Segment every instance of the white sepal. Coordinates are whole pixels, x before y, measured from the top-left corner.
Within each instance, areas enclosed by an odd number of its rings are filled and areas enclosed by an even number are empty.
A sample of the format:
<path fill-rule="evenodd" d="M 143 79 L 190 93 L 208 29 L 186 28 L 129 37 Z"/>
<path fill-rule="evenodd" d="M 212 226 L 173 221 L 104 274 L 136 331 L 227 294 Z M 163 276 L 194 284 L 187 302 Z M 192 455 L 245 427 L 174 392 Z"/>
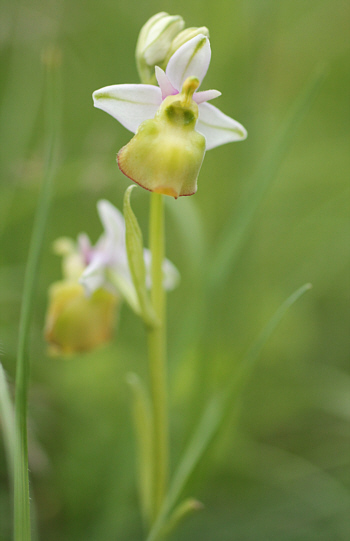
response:
<path fill-rule="evenodd" d="M 152 85 L 136 84 L 122 84 L 118 85 L 113 85 L 101 88 L 93 93 L 94 106 L 106 112 L 115 118 L 126 128 L 135 134 L 139 126 L 143 121 L 154 117 L 162 101 L 162 96 L 160 88 Z"/>
<path fill-rule="evenodd" d="M 199 112 L 199 116 L 196 127 L 196 130 L 204 136 L 206 140 L 206 149 L 208 150 L 229 142 L 233 142 L 243 140 L 247 137 L 247 131 L 241 124 L 223 113 L 217 108 L 210 104 L 206 103 L 202 103 L 198 105 Z"/>

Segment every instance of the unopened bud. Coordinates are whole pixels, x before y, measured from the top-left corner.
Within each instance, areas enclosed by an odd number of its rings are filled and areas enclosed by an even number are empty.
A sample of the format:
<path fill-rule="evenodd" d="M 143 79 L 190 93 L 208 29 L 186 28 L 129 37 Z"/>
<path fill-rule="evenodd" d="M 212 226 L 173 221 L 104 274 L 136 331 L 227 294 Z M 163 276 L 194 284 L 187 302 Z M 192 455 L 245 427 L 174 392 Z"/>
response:
<path fill-rule="evenodd" d="M 173 40 L 184 27 L 184 22 L 181 16 L 170 16 L 168 13 L 162 12 L 153 16 L 141 29 L 137 43 L 136 50 L 136 62 L 140 78 L 143 83 L 152 84 L 156 84 L 155 69 L 156 65 L 162 67 L 171 47 Z"/>
<path fill-rule="evenodd" d="M 183 45 L 193 38 L 199 35 L 203 35 L 209 39 L 209 31 L 207 27 L 201 27 L 197 28 L 192 26 L 191 28 L 187 28 L 182 31 L 173 39 L 172 43 L 165 60 L 165 66 L 166 66 L 172 55 Z"/>

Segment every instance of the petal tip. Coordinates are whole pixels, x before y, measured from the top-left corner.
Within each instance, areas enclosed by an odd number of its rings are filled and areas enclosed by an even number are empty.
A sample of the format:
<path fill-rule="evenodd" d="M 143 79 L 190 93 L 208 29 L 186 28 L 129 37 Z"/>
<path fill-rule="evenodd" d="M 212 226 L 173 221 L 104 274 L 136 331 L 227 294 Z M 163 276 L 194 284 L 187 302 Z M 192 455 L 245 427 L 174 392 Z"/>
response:
<path fill-rule="evenodd" d="M 176 199 L 179 197 L 179 193 L 174 189 L 171 187 L 163 186 L 159 186 L 154 189 L 155 194 L 156 193 L 158 193 L 164 195 L 170 196 Z"/>
<path fill-rule="evenodd" d="M 242 126 L 241 133 L 241 140 L 243 140 L 247 139 L 248 135 L 248 131 Z"/>

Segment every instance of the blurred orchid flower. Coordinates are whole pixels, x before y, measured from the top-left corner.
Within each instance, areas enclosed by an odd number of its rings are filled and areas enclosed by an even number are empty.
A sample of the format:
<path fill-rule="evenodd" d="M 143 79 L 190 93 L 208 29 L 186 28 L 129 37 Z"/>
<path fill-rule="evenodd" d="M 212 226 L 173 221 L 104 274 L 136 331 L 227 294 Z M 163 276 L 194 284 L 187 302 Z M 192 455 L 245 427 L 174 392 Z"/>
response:
<path fill-rule="evenodd" d="M 128 263 L 125 241 L 125 222 L 123 216 L 116 207 L 106 200 L 100 200 L 97 204 L 98 214 L 105 230 L 94 247 L 91 244 L 89 238 L 85 235 L 80 235 L 78 240 L 81 254 L 85 262 L 85 269 L 78 280 L 84 287 L 89 296 L 99 288 L 116 291 L 134 308 L 133 304 L 136 297 Z M 164 282 L 164 288 L 168 290 L 175 288 L 179 281 L 179 274 L 176 268 L 169 260 L 165 259 L 163 264 Z M 144 249 L 144 256 L 146 271 L 146 286 L 151 287 L 150 271 L 151 257 L 149 249 Z"/>
<path fill-rule="evenodd" d="M 49 345 L 49 354 L 67 356 L 90 351 L 107 342 L 112 338 L 118 313 L 121 305 L 121 296 L 117 291 L 113 291 L 100 287 L 96 288 L 91 295 L 87 296 L 83 286 L 79 283 L 79 279 L 86 266 L 86 243 L 89 242 L 85 235 L 80 235 L 77 242 L 65 237 L 56 240 L 53 246 L 55 254 L 62 256 L 62 269 L 63 279 L 52 284 L 49 289 L 49 300 L 45 323 L 45 337 Z"/>
<path fill-rule="evenodd" d="M 86 234 L 79 234 L 77 242 L 65 237 L 57 239 L 54 244 L 55 253 L 62 256 L 63 280 L 53 283 L 49 290 L 49 304 L 46 316 L 45 329 L 45 337 L 50 346 L 50 353 L 54 354 L 69 355 L 89 351 L 111 339 L 117 316 L 123 299 L 127 302 L 136 313 L 140 312 L 136 293 L 129 269 L 125 241 L 125 222 L 123 216 L 112 204 L 105 200 L 100 200 L 97 205 L 99 215 L 105 230 L 94 247 Z M 163 264 L 164 280 L 164 289 L 172 290 L 179 281 L 179 273 L 173 264 L 165 259 Z M 151 262 L 151 252 L 144 248 L 144 257 L 146 273 L 146 288 L 151 286 L 150 270 Z"/>
<path fill-rule="evenodd" d="M 159 66 L 154 67 L 159 86 L 143 84 L 125 84 L 108 86 L 93 92 L 94 105 L 108 113 L 115 118 L 125 127 L 136 135 L 129 144 L 132 148 L 127 145 L 118 153 L 118 164 L 124 174 L 150 191 L 155 191 L 176 197 L 195 193 L 197 176 L 204 156 L 205 151 L 226 143 L 242 140 L 248 136 L 243 126 L 207 102 L 221 95 L 217 90 L 197 91 L 207 72 L 211 57 L 210 41 L 204 34 L 199 34 L 180 46 L 171 57 L 164 72 Z M 167 179 L 187 174 L 181 186 L 178 180 L 163 189 L 161 182 L 173 182 Z M 157 177 L 163 177 L 163 180 L 153 180 Z M 175 151 L 180 147 L 179 153 Z"/>
<path fill-rule="evenodd" d="M 121 297 L 102 288 L 97 289 L 90 297 L 86 296 L 83 286 L 74 280 L 65 279 L 52 284 L 49 290 L 49 303 L 46 315 L 45 326 L 45 338 L 49 344 L 49 354 L 68 356 L 75 354 L 91 351 L 97 347 L 111 340 L 114 331 L 116 318 L 121 305 Z"/>

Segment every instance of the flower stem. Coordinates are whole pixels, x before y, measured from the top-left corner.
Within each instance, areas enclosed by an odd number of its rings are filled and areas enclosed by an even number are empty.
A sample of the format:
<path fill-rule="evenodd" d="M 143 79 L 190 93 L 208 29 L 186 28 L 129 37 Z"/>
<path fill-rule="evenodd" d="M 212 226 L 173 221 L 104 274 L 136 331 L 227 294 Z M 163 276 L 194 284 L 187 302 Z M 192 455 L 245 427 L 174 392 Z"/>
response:
<path fill-rule="evenodd" d="M 164 258 L 164 216 L 162 195 L 155 193 L 151 193 L 150 222 L 150 248 L 152 255 L 151 275 L 152 279 L 151 300 L 155 311 L 160 323 L 157 327 L 148 329 L 148 345 L 150 369 L 150 376 L 154 426 L 154 519 L 158 513 L 163 502 L 168 478 L 169 447 L 168 436 L 168 415 L 166 369 L 166 320 L 165 313 L 166 305 L 165 292 L 163 286 L 163 275 L 162 266 Z"/>

